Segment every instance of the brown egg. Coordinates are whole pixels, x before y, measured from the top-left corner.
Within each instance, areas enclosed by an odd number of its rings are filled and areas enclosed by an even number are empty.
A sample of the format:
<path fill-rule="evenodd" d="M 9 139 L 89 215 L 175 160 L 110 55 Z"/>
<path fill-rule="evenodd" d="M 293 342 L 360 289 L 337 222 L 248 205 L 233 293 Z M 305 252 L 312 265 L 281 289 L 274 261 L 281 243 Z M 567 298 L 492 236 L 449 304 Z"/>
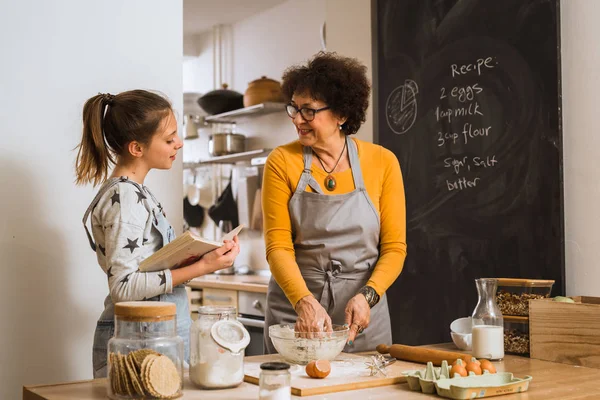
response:
<path fill-rule="evenodd" d="M 466 367 L 467 372 L 472 372 L 476 375 L 480 375 L 482 374 L 482 370 L 479 364 L 479 363 L 471 361 L 472 362 L 467 363 Z"/>
<path fill-rule="evenodd" d="M 482 359 L 481 362 L 481 366 L 482 372 L 486 370 L 491 374 L 497 373 L 496 372 L 496 370 L 494 366 L 490 361 L 486 359 Z"/>
<path fill-rule="evenodd" d="M 310 377 L 312 377 L 313 374 L 314 376 L 314 367 L 315 361 L 311 361 L 306 365 L 305 370 L 306 374 Z"/>
<path fill-rule="evenodd" d="M 462 359 L 458 358 L 460 359 L 456 359 L 451 365 L 453 366 L 458 364 L 460 360 L 460 365 L 464 366 L 465 364 L 466 366 L 466 362 Z"/>
<path fill-rule="evenodd" d="M 326 377 L 330 374 L 331 370 L 331 366 L 329 360 L 318 360 L 312 361 L 306 366 L 306 372 L 309 377 L 313 378 L 322 379 Z"/>
<path fill-rule="evenodd" d="M 457 374 L 463 377 L 469 376 L 468 375 L 467 371 L 465 368 L 462 364 L 463 363 L 456 363 L 451 369 L 450 373 L 450 377 L 452 378 Z"/>

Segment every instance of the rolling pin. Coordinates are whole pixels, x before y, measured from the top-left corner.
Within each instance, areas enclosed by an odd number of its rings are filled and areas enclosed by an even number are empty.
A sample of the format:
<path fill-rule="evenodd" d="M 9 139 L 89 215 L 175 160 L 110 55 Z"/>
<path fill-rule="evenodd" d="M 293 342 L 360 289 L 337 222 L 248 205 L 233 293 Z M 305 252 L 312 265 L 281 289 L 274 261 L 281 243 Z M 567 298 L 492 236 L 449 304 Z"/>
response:
<path fill-rule="evenodd" d="M 430 361 L 436 366 L 440 366 L 443 360 L 447 360 L 448 364 L 452 364 L 455 360 L 459 358 L 466 362 L 471 361 L 472 355 L 468 354 L 432 349 L 428 348 L 411 346 L 398 344 L 393 344 L 391 347 L 384 344 L 380 344 L 376 348 L 377 351 L 382 354 L 389 354 L 396 359 L 421 363 L 425 364 Z"/>

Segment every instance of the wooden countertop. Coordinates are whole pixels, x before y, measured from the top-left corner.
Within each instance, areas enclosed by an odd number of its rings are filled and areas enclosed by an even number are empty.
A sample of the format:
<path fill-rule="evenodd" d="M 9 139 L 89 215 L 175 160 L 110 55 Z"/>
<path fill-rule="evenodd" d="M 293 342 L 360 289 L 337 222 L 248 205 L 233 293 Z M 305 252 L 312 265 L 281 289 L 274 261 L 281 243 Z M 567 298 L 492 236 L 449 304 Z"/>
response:
<path fill-rule="evenodd" d="M 197 289 L 208 288 L 234 290 L 261 293 L 267 293 L 268 284 L 270 277 L 258 275 L 219 275 L 211 274 L 196 278 L 187 283 L 187 286 Z"/>
<path fill-rule="evenodd" d="M 513 372 L 516 377 L 533 376 L 528 392 L 496 397 L 500 400 L 553 400 L 600 399 L 600 369 L 581 367 L 507 355 L 503 361 L 494 363 L 498 370 Z M 23 400 L 97 400 L 106 399 L 106 379 L 99 379 L 53 385 L 27 386 L 23 388 Z M 379 400 L 389 399 L 418 400 L 433 398 L 441 399 L 441 397 L 410 391 L 406 383 L 388 386 L 327 394 L 327 399 L 332 400 L 364 399 Z M 258 386 L 246 382 L 234 389 L 206 391 L 196 389 L 190 381 L 186 379 L 183 399 L 196 400 L 203 399 L 227 399 L 256 400 L 258 396 Z M 429 346 L 437 348 L 456 350 L 452 344 Z M 303 397 L 292 397 L 302 399 L 322 399 L 324 395 Z"/>

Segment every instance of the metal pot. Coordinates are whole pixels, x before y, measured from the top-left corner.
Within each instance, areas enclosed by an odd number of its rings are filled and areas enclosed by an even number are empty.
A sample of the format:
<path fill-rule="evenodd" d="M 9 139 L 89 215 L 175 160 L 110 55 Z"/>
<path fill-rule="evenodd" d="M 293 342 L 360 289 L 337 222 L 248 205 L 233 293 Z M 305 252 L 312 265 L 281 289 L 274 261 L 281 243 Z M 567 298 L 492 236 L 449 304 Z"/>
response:
<path fill-rule="evenodd" d="M 197 100 L 198 103 L 203 110 L 210 115 L 213 115 L 223 113 L 244 107 L 243 102 L 243 95 L 233 90 L 227 89 L 228 85 L 223 83 L 222 89 L 214 90 L 205 94 Z"/>
<path fill-rule="evenodd" d="M 245 136 L 240 134 L 228 133 L 215 133 L 209 136 L 208 152 L 212 156 L 219 156 L 237 153 L 245 151 Z"/>

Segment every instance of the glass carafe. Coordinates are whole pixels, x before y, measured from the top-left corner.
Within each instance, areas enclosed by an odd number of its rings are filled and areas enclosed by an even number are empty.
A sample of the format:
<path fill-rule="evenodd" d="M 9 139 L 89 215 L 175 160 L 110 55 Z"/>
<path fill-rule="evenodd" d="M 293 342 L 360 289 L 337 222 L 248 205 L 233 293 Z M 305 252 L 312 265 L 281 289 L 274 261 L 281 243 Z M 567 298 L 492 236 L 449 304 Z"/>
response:
<path fill-rule="evenodd" d="M 482 358 L 494 360 L 501 360 L 504 356 L 504 340 L 503 317 L 496 301 L 497 279 L 484 278 L 475 280 L 479 298 L 476 306 L 472 315 L 472 354 L 477 358 Z"/>

